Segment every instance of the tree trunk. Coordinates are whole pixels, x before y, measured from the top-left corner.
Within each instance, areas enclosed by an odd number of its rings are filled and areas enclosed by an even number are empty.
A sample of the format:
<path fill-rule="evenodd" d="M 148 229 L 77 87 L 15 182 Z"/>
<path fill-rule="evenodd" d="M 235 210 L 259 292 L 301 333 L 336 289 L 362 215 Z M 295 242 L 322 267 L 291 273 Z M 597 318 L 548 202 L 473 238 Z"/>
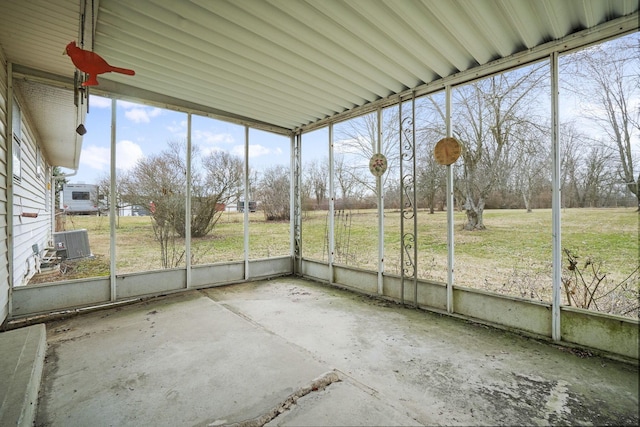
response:
<path fill-rule="evenodd" d="M 480 199 L 477 205 L 473 203 L 473 201 L 468 198 L 465 209 L 467 217 L 467 221 L 464 226 L 464 230 L 470 231 L 481 230 L 485 230 L 486 228 L 483 223 L 484 199 Z"/>
<path fill-rule="evenodd" d="M 429 194 L 426 198 L 426 200 L 428 204 L 429 210 L 429 214 L 434 214 L 434 210 L 435 210 L 434 206 L 435 200 L 435 195 L 431 194 Z"/>
<path fill-rule="evenodd" d="M 531 205 L 530 200 L 531 196 L 530 192 L 528 192 L 522 191 L 522 194 L 524 203 L 526 210 L 527 213 L 532 213 Z"/>
<path fill-rule="evenodd" d="M 58 209 L 56 212 L 55 219 L 56 219 L 55 224 L 55 230 L 56 232 L 65 231 L 66 229 L 65 224 L 66 226 L 66 214 L 63 214 L 63 211 Z"/>
<path fill-rule="evenodd" d="M 640 213 L 640 173 L 637 180 L 635 184 L 633 184 L 635 188 L 631 188 L 631 186 L 629 186 L 630 191 L 636 196 L 638 209 L 636 210 Z"/>

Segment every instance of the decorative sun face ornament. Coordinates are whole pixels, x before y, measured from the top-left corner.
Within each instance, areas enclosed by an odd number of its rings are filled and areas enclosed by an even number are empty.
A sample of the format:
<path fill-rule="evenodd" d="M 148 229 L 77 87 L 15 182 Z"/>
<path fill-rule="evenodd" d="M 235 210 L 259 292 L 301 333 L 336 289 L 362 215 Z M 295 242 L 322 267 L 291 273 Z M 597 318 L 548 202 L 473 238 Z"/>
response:
<path fill-rule="evenodd" d="M 379 177 L 385 173 L 387 169 L 387 159 L 383 154 L 377 153 L 372 156 L 369 163 L 369 167 L 370 171 L 374 176 Z"/>
<path fill-rule="evenodd" d="M 454 163 L 460 157 L 462 150 L 461 144 L 454 138 L 450 137 L 446 137 L 437 142 L 434 148 L 434 156 L 436 161 L 441 165 L 450 165 Z"/>
<path fill-rule="evenodd" d="M 130 75 L 135 75 L 134 70 L 111 66 L 100 56 L 94 52 L 82 49 L 77 46 L 74 40 L 67 45 L 65 51 L 62 53 L 69 55 L 76 68 L 89 75 L 88 80 L 82 83 L 82 86 L 95 86 L 99 84 L 97 80 L 97 75 L 109 72 L 115 72 Z"/>

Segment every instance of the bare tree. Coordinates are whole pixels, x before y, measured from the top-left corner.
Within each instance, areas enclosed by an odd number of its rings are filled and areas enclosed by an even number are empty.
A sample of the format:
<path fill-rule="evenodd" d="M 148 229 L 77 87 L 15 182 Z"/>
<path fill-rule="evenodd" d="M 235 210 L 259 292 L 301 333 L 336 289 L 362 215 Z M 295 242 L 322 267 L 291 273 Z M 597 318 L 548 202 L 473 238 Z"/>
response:
<path fill-rule="evenodd" d="M 511 175 L 514 177 L 516 187 L 522 198 L 525 208 L 528 213 L 532 213 L 532 200 L 537 191 L 550 183 L 551 174 L 549 168 L 551 161 L 551 143 L 549 135 L 549 127 L 534 126 L 526 124 L 522 126 L 521 133 L 517 136 L 520 141 L 516 145 L 516 156 L 514 170 L 518 172 Z"/>
<path fill-rule="evenodd" d="M 141 159 L 122 180 L 122 187 L 119 191 L 124 201 L 133 205 L 148 206 L 153 220 L 154 232 L 161 248 L 162 265 L 166 268 L 175 266 L 182 262 L 184 251 L 176 247 L 176 239 L 186 237 L 186 222 L 189 217 L 191 229 L 191 237 L 202 237 L 207 235 L 213 228 L 222 214 L 226 203 L 240 194 L 242 188 L 243 162 L 240 158 L 232 156 L 226 152 L 215 151 L 203 157 L 196 146 L 192 147 L 192 170 L 191 203 L 192 209 L 188 216 L 185 208 L 186 194 L 186 144 L 182 142 L 170 142 L 167 149 L 159 153 Z"/>
<path fill-rule="evenodd" d="M 342 159 L 340 165 L 336 164 L 336 168 L 340 167 L 343 171 L 343 178 L 347 175 L 344 166 L 348 166 L 352 179 L 372 193 L 376 194 L 375 181 L 367 168 L 369 160 L 377 151 L 378 131 L 378 123 L 377 114 L 372 113 L 351 119 L 336 126 L 336 136 L 343 152 L 351 157 L 358 159 L 358 161 L 348 161 L 347 165 Z M 398 166 L 399 162 L 398 137 L 398 117 L 397 109 L 389 109 L 382 116 L 384 121 L 381 125 L 382 153 L 387 158 L 387 171 L 382 178 L 383 188 L 387 180 Z M 358 189 L 354 183 L 351 187 L 352 192 L 364 193 L 363 189 Z"/>
<path fill-rule="evenodd" d="M 212 230 L 220 218 L 227 204 L 232 200 L 237 200 L 243 192 L 243 160 L 224 151 L 215 151 L 201 158 L 201 168 L 192 167 L 192 196 L 191 237 L 204 237 Z"/>
<path fill-rule="evenodd" d="M 615 148 L 620 167 L 618 178 L 637 199 L 638 208 L 640 211 L 640 170 L 637 170 L 638 152 L 634 152 L 633 142 L 640 134 L 640 106 L 637 101 L 640 96 L 640 35 L 635 33 L 627 37 L 602 44 L 581 51 L 568 57 L 570 80 L 566 85 L 582 100 L 581 109 L 584 118 L 597 125 L 606 137 L 604 145 Z"/>
<path fill-rule="evenodd" d="M 584 163 L 581 176 L 582 180 L 582 196 L 580 200 L 580 207 L 600 207 L 604 205 L 603 201 L 604 196 L 612 186 L 613 188 L 612 171 L 609 167 L 612 159 L 612 152 L 605 147 L 597 146 L 589 149 L 585 150 Z"/>
<path fill-rule="evenodd" d="M 111 196 L 110 185 L 110 174 L 103 174 L 98 178 L 96 182 L 97 192 L 102 195 L 103 195 L 105 200 L 104 203 L 106 209 L 109 209 L 110 205 Z"/>
<path fill-rule="evenodd" d="M 446 135 L 445 129 L 444 97 L 439 95 L 430 95 L 416 100 L 416 144 L 417 158 L 419 166 L 416 172 L 416 188 L 419 199 L 424 201 L 432 215 L 438 202 L 442 210 L 446 200 L 446 168 L 436 162 L 433 153 L 436 143 Z"/>
<path fill-rule="evenodd" d="M 123 182 L 123 192 L 132 204 L 150 206 L 153 223 L 153 230 L 160 247 L 161 264 L 164 269 L 178 266 L 184 258 L 184 248 L 180 248 L 176 245 L 176 241 L 179 236 L 184 234 L 184 228 L 179 231 L 180 217 L 184 218 L 185 212 L 186 168 L 184 164 L 183 156 L 180 152 L 178 143 L 170 143 L 167 150 L 155 155 L 149 156 L 139 160 Z"/>
<path fill-rule="evenodd" d="M 305 196 L 312 197 L 315 201 L 315 208 L 317 209 L 321 207 L 325 201 L 328 193 L 328 180 L 329 170 L 328 159 L 325 157 L 322 161 L 317 159 L 306 164 L 304 168 L 303 184 Z"/>
<path fill-rule="evenodd" d="M 464 198 L 464 207 L 467 217 L 464 230 L 484 230 L 483 214 L 487 197 L 493 189 L 513 168 L 513 164 L 510 160 L 508 154 L 526 124 L 537 120 L 533 116 L 535 100 L 548 76 L 545 65 L 538 64 L 529 67 L 501 74 L 460 87 L 455 90 L 453 135 L 462 143 L 463 173 L 456 181 Z"/>
<path fill-rule="evenodd" d="M 611 205 L 616 198 L 620 184 L 616 183 L 618 174 L 615 149 L 599 140 L 595 140 L 578 131 L 575 123 L 570 122 L 561 125 L 560 137 L 561 141 L 561 183 L 562 202 L 564 207 L 599 207 Z"/>
<path fill-rule="evenodd" d="M 133 198 L 129 197 L 124 193 L 125 183 L 129 181 L 128 171 L 124 170 L 118 170 L 116 174 L 115 187 L 115 194 L 111 195 L 111 180 L 109 174 L 104 174 L 98 178 L 96 182 L 98 195 L 102 198 L 99 205 L 106 211 L 109 211 L 112 201 L 115 205 L 116 209 L 116 215 L 120 215 L 120 209 L 125 208 L 132 207 L 131 203 Z M 142 206 L 147 210 L 148 210 L 149 206 Z"/>
<path fill-rule="evenodd" d="M 431 214 L 435 213 L 436 204 L 440 203 L 440 208 L 443 209 L 446 197 L 446 168 L 437 163 L 433 155 L 433 150 L 435 145 L 442 137 L 438 132 L 434 132 L 427 129 L 422 129 L 417 135 L 417 157 L 419 166 L 416 171 L 416 189 L 419 199 L 418 206 L 426 206 Z"/>
<path fill-rule="evenodd" d="M 337 153 L 334 157 L 334 174 L 339 193 L 339 199 L 341 203 L 337 208 L 350 208 L 352 199 L 359 181 L 359 175 L 357 171 L 355 172 L 345 160 L 344 156 Z"/>
<path fill-rule="evenodd" d="M 290 181 L 289 168 L 279 165 L 266 169 L 263 173 L 258 185 L 257 195 L 260 200 L 262 209 L 266 220 L 270 221 L 283 220 L 288 220 L 290 217 L 290 204 L 289 191 Z"/>
<path fill-rule="evenodd" d="M 562 199 L 562 206 L 566 208 L 577 207 L 579 199 L 578 175 L 581 167 L 581 151 L 577 148 L 581 145 L 581 141 L 584 137 L 577 129 L 576 124 L 572 122 L 568 122 L 560 124 L 560 140 L 561 154 L 560 152 L 561 172 L 560 183 Z"/>

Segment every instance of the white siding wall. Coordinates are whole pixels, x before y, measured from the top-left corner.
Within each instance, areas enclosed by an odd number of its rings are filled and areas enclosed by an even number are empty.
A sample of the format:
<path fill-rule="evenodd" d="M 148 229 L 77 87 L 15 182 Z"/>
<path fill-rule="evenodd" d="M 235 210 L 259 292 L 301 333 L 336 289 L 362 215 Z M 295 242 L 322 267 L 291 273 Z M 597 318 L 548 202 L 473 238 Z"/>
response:
<path fill-rule="evenodd" d="M 7 143 L 9 139 L 7 135 L 8 126 L 7 125 L 7 84 L 6 62 L 1 48 L 0 51 L 0 324 L 2 324 L 8 315 L 9 287 L 7 233 Z"/>
<path fill-rule="evenodd" d="M 29 122 L 25 107 L 21 108 L 22 114 L 21 163 L 21 180 L 14 180 L 13 209 L 14 237 L 13 244 L 13 257 L 14 261 L 13 272 L 13 280 L 14 286 L 26 285 L 28 281 L 36 272 L 36 263 L 37 257 L 31 247 L 36 243 L 40 252 L 48 245 L 51 239 L 51 216 L 46 202 L 47 192 L 47 184 L 51 178 L 47 176 L 49 169 L 45 165 L 41 155 L 38 155 L 37 136 Z M 37 218 L 27 217 L 22 214 L 37 214 Z"/>

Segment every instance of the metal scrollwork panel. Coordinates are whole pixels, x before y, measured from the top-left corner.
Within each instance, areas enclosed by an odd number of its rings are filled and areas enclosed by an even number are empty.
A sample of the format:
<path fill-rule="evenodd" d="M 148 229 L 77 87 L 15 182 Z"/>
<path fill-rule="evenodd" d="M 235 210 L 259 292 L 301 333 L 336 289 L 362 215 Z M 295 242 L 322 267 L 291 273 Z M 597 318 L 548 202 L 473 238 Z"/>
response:
<path fill-rule="evenodd" d="M 413 124 L 413 120 L 409 117 L 407 117 L 402 120 L 401 126 L 402 146 L 402 160 L 409 161 L 413 159 L 414 155 L 414 143 Z"/>
<path fill-rule="evenodd" d="M 416 209 L 416 190 L 415 186 L 416 166 L 416 151 L 415 114 L 415 101 L 413 98 L 407 116 L 401 118 L 399 131 L 400 143 L 400 192 L 401 210 L 400 225 L 402 240 L 402 246 L 400 255 L 401 263 L 401 282 L 400 287 L 402 304 L 404 304 L 405 282 L 410 279 L 417 290 L 417 253 L 416 242 L 417 238 Z M 403 116 L 401 103 L 400 108 L 400 116 Z M 417 297 L 413 298 L 417 301 Z"/>
<path fill-rule="evenodd" d="M 404 260 L 402 267 L 402 275 L 405 277 L 413 277 L 415 272 L 415 266 L 412 254 L 413 254 L 413 249 L 415 242 L 415 237 L 413 233 L 405 233 L 402 237 L 402 249 L 405 255 Z"/>
<path fill-rule="evenodd" d="M 402 177 L 402 183 L 401 187 L 404 194 L 403 201 L 402 214 L 403 218 L 408 219 L 413 218 L 415 214 L 415 210 L 413 204 L 413 193 L 414 185 L 413 176 L 408 174 Z"/>

